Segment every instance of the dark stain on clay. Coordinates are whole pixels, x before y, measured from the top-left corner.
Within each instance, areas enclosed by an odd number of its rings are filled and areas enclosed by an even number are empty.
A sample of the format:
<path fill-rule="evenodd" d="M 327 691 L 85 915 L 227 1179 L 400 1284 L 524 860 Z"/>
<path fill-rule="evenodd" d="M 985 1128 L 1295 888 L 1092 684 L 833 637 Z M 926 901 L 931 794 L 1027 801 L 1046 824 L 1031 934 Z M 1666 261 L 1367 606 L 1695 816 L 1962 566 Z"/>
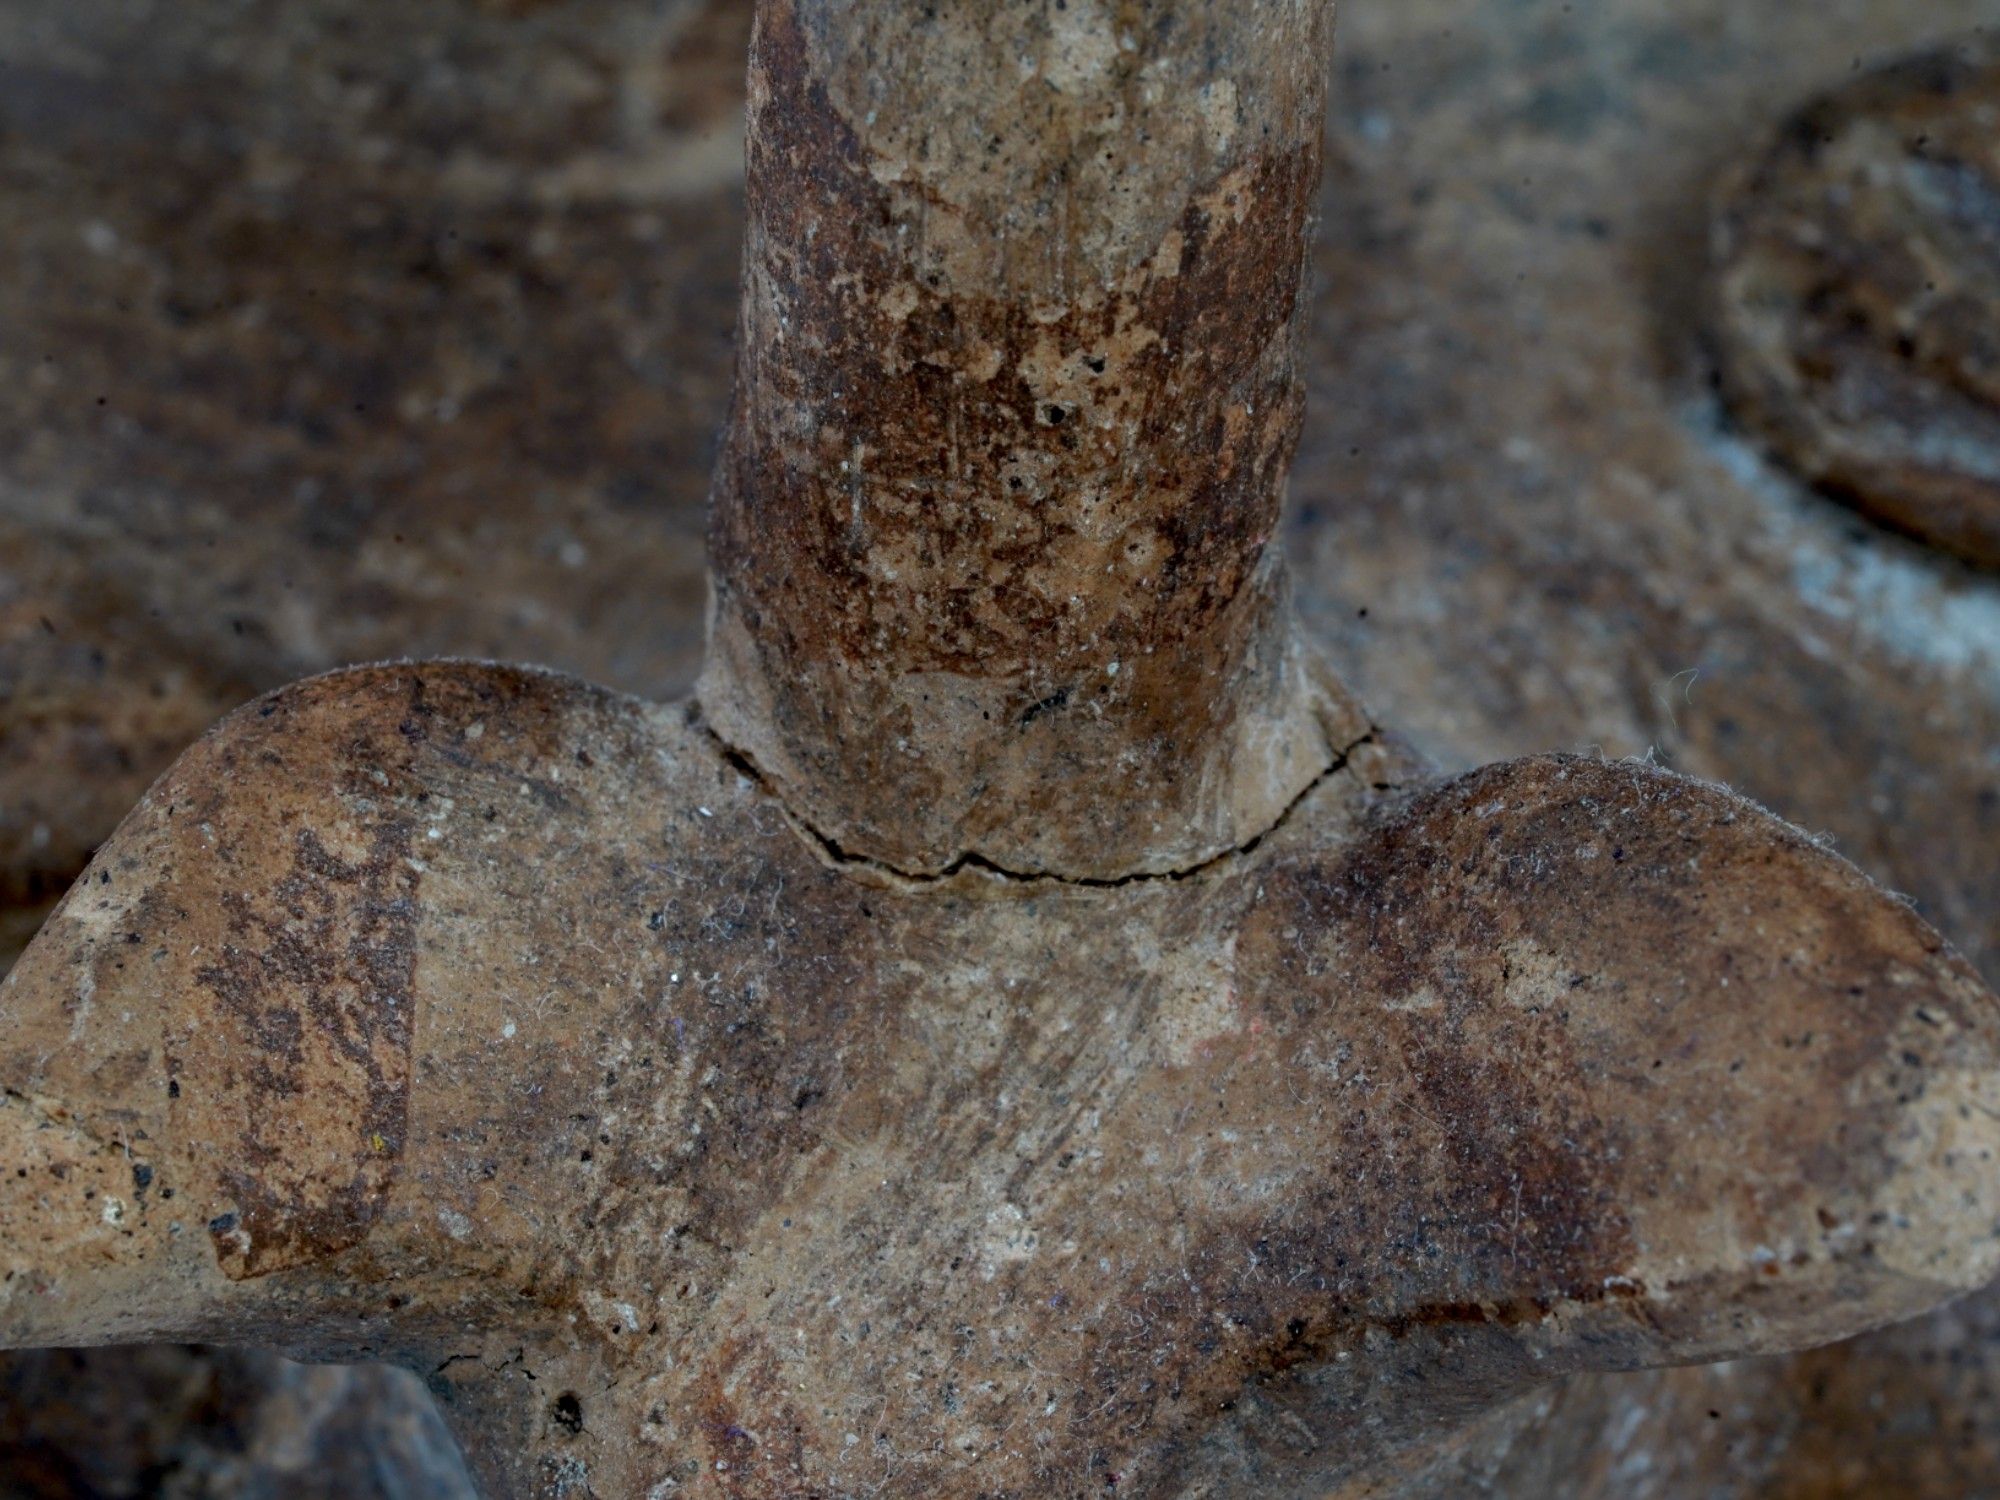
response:
<path fill-rule="evenodd" d="M 308 829 L 297 832 L 291 869 L 265 897 L 228 897 L 230 944 L 221 959 L 196 974 L 250 1043 L 249 1059 L 218 1081 L 224 1089 L 249 1086 L 258 1102 L 239 1141 L 241 1165 L 223 1179 L 236 1193 L 240 1217 L 215 1238 L 224 1265 L 252 1276 L 343 1249 L 365 1237 L 393 1181 L 408 1118 L 408 1069 L 418 878 L 410 868 L 411 828 L 407 822 L 378 825 L 365 858 L 351 863 L 333 856 Z M 345 1183 L 298 1179 L 297 1142 L 286 1134 L 267 1139 L 264 1125 L 312 1103 L 324 1070 L 338 1072 L 340 1097 L 359 1095 L 359 1114 L 352 1119 L 354 1166 Z M 183 1062 L 176 1069 L 184 1089 L 205 1083 Z"/>
<path fill-rule="evenodd" d="M 564 979 L 536 1059 L 503 1074 L 522 1094 L 493 1098 L 494 1069 L 444 1066 L 445 1062 L 495 1062 L 479 1026 L 463 1020 L 425 1037 L 457 1058 L 428 1057 L 441 1098 L 454 1105 L 417 1203 L 427 1209 L 491 1169 L 477 1158 L 503 1141 L 558 1149 L 563 1169 L 519 1173 L 523 1195 L 538 1196 L 567 1256 L 573 1195 L 584 1196 L 622 1108 L 660 1095 L 644 1081 L 648 1064 L 678 1055 L 716 1068 L 713 1106 L 667 1094 L 664 1103 L 691 1107 L 655 1122 L 661 1138 L 693 1120 L 722 1141 L 684 1175 L 670 1172 L 630 1198 L 627 1240 L 649 1256 L 669 1245 L 638 1212 L 687 1182 L 724 1206 L 673 1225 L 675 1238 L 715 1247 L 700 1269 L 745 1265 L 737 1292 L 751 1308 L 735 1327 L 754 1327 L 754 1350 L 736 1348 L 718 1324 L 683 1335 L 731 1387 L 699 1412 L 714 1461 L 769 1463 L 734 1487 L 768 1484 L 772 1494 L 795 1494 L 814 1482 L 787 1475 L 781 1429 L 793 1419 L 784 1361 L 797 1331 L 775 1312 L 760 1324 L 757 1307 L 795 1284 L 759 1276 L 753 1257 L 780 1244 L 792 1225 L 770 1221 L 800 1191 L 803 1200 L 877 1137 L 912 1141 L 910 1183 L 882 1184 L 891 1204 L 876 1220 L 836 1219 L 864 1272 L 888 1250 L 904 1256 L 891 1269 L 834 1282 L 843 1289 L 867 1287 L 904 1319 L 894 1331 L 878 1323 L 875 1346 L 899 1354 L 922 1339 L 1004 1375 L 1006 1359 L 981 1342 L 983 1294 L 962 1265 L 981 1222 L 953 1220 L 950 1198 L 917 1199 L 922 1187 L 948 1194 L 962 1175 L 927 1170 L 936 1159 L 1004 1167 L 1009 1194 L 1034 1189 L 1038 1174 L 1014 1161 L 998 1123 L 1010 1083 L 1025 1080 L 1048 1092 L 1032 1098 L 1023 1117 L 1109 1102 L 1132 1111 L 1093 1140 L 1094 1127 L 1079 1126 L 1069 1140 L 1114 1148 L 1114 1169 L 1096 1183 L 1051 1194 L 1052 1223 L 1132 1252 L 1067 1371 L 1086 1370 L 1085 1394 L 1057 1439 L 1060 1455 L 969 1472 L 928 1449 L 897 1478 L 904 1494 L 939 1493 L 962 1479 L 989 1495 L 1065 1493 L 1074 1481 L 1132 1492 L 1165 1492 L 1191 1433 L 1265 1382 L 1305 1375 L 1370 1332 L 1428 1348 L 1479 1348 L 1464 1372 L 1501 1390 L 1521 1362 L 1498 1343 L 1444 1345 L 1435 1334 L 1532 1329 L 1548 1297 L 1571 1302 L 1637 1302 L 1648 1289 L 1635 1277 L 1593 1291 L 1592 1274 L 1630 1265 L 1626 1217 L 1608 1211 L 1592 1226 L 1592 1167 L 1644 1141 L 1600 1125 L 1587 1086 L 1613 1066 L 1638 1099 L 1647 1071 L 1687 1060 L 1670 1046 L 1599 1055 L 1564 1033 L 1546 974 L 1527 972 L 1537 1007 L 1518 1020 L 1504 1011 L 1516 988 L 1509 940 L 1536 940 L 1529 957 L 1594 937 L 1622 950 L 1574 972 L 1616 976 L 1618 959 L 1670 977 L 1686 942 L 1708 930 L 1693 876 L 1675 876 L 1682 836 L 1612 843 L 1586 879 L 1548 861 L 1602 826 L 1588 807 L 1489 835 L 1479 820 L 1485 797 L 1509 790 L 1508 772 L 1474 778 L 1415 806 L 1408 822 L 1374 829 L 1345 864 L 1331 833 L 1321 859 L 1297 858 L 1251 899 L 1280 926 L 1246 925 L 1237 972 L 1272 950 L 1305 948 L 1297 986 L 1271 985 L 1231 1013 L 1239 1034 L 1213 1040 L 1213 1060 L 1190 1061 L 1138 1083 L 1116 1078 L 1098 1094 L 1090 1063 L 1115 1076 L 1148 1038 L 1132 1016 L 1098 1036 L 1093 1012 L 1129 1007 L 1143 1016 L 1159 1000 L 1128 974 L 1126 953 L 1107 935 L 1126 902 L 1160 901 L 1147 926 L 1178 938 L 1198 929 L 1203 910 L 1192 891 L 1164 894 L 1152 886 L 1021 900 L 1016 936 L 1044 933 L 1030 960 L 1043 1009 L 1031 1018 L 1026 996 L 1004 1024 L 1009 1055 L 957 1073 L 955 1044 L 978 1046 L 981 994 L 963 979 L 948 980 L 950 959 L 977 951 L 967 913 L 939 891 L 919 902 L 854 891 L 830 871 L 804 879 L 812 864 L 808 851 L 755 842 L 741 821 L 724 837 L 700 832 L 713 809 L 681 805 L 729 782 L 699 744 L 629 732 L 638 710 L 608 711 L 601 697 L 573 684 L 508 697 L 504 672 L 394 669 L 374 680 L 381 699 L 319 687 L 336 711 L 298 739 L 300 765 L 285 767 L 327 800 L 315 829 L 342 826 L 336 801 L 350 790 L 313 761 L 312 747 L 332 734 L 351 763 L 400 765 L 399 756 L 421 754 L 425 776 L 411 799 L 464 787 L 500 788 L 519 770 L 530 806 L 514 810 L 504 879 L 470 858 L 454 873 L 485 891 L 477 931 L 527 912 L 520 925 L 545 938 L 546 966 Z M 1247 1212 L 1209 1212 L 1176 1196 L 1191 1179 L 1164 1173 L 1127 1209 L 1112 1196 L 1123 1183 L 1148 1183 L 1145 1149 L 1188 1139 L 1188 1117 L 1144 1112 L 1154 1103 L 1267 1120 L 1291 1132 L 1265 1160 L 1305 1148 L 1322 1179 Z M 649 1419 L 632 1397 L 551 1377 L 533 1408 L 561 1434 L 560 1458 L 548 1459 L 548 1490 L 578 1493 L 588 1485 L 563 1463 L 600 1433 L 621 1438 Z M 1379 1037 L 1365 1060 L 1383 1081 L 1373 1092 L 1344 1097 L 1325 1073 L 1301 1082 L 1296 1075 L 1307 1045 L 1336 1040 L 1348 1008 Z M 499 1323 L 511 1331 L 541 1316 L 578 1314 L 584 1285 L 642 1280 L 607 1247 L 601 1257 L 549 1276 L 548 1302 L 499 1303 Z M 1032 1348 L 1053 1348 L 1072 1292 L 1044 1268 L 998 1271 L 990 1286 L 1028 1301 Z M 543 975 L 517 971 L 503 989 L 481 963 L 423 973 L 426 992 L 447 1003 L 472 999 L 511 1006 L 536 999 Z M 919 1443 L 942 1441 L 947 1422 L 977 1398 L 966 1381 L 935 1380 L 887 1432 Z M 710 990 L 677 1008 L 664 1003 L 658 980 L 673 941 L 710 956 Z M 1822 932 L 1814 980 L 1881 962 L 1870 923 L 1833 937 Z M 533 750 L 508 760 L 470 749 L 466 720 L 441 729 L 430 716 L 440 702 L 495 716 L 481 745 L 514 733 Z M 265 843 L 280 864 L 288 848 L 317 879 L 364 863 L 349 841 L 327 834 L 314 851 L 276 840 Z M 1641 911 L 1610 922 L 1588 897 L 1622 890 L 1618 882 L 1642 872 L 1668 943 Z M 879 918 L 899 940 L 928 923 L 936 932 L 928 949 L 914 940 L 869 949 L 859 974 L 835 972 L 829 958 L 860 944 Z M 1627 778 L 1602 770 L 1575 772 L 1587 792 L 1623 814 L 1642 810 Z M 803 1388 L 824 1400 L 848 1381 L 862 1390 L 883 1388 L 880 1372 L 827 1364 Z M 661 864 L 694 881 L 706 906 L 698 918 L 670 911 Z M 1467 1276 L 1438 1229 L 1482 1210 L 1491 1216 L 1466 1254 Z M 654 1046 L 631 1062 L 603 1068 L 591 1047 L 621 1040 Z M 1409 1166 L 1371 1197 L 1352 1183 L 1362 1164 Z M 1489 1086 L 1485 1065 L 1448 1055 L 1455 1049 L 1513 1048 Z M 1209 1315 L 1219 1299 L 1239 1318 L 1241 1347 L 1225 1347 Z M 583 1336 L 624 1351 L 652 1334 L 605 1325 Z M 925 997 L 959 1011 L 955 1024 L 922 1038 Z M 1686 1033 L 1674 1046 L 1728 1027 L 1727 1006 L 1717 1005 Z M 1857 1057 L 1881 1040 L 1868 1030 L 1884 1013 L 1856 1006 Z M 1508 917 L 1508 904 L 1553 908 L 1552 922 L 1534 929 Z M 305 1049 L 314 1033 L 278 1025 L 270 1052 L 285 1061 L 288 1037 Z M 1674 819 L 1670 779 L 1650 782 L 1658 817 Z M 1787 862 L 1772 855 L 1773 910 L 1797 918 L 1781 904 Z M 825 1321 L 867 1339 L 868 1321 L 849 1311 Z M 567 1087 L 566 1111 L 535 1093 L 545 1078 Z M 1039 418 L 1053 428 L 1071 428 L 1074 412 L 1053 404 Z M 1908 1062 L 1897 1086 L 1918 1098 L 1922 1068 Z M 1548 1284 L 1525 1291 L 1497 1283 L 1516 1270 Z M 1203 1185 L 1223 1190 L 1238 1185 L 1226 1167 L 1202 1175 Z M 1041 1170 L 1068 1171 L 1067 1147 L 1038 1158 Z M 813 1459 L 837 1451 L 839 1426 L 827 1425 Z M 1407 938 L 1405 923 L 1448 939 L 1434 948 Z M 1817 989 L 1775 992 L 1810 1012 Z M 841 988 L 859 977 L 880 988 L 850 1001 Z M 1439 1377 L 1416 1405 L 1450 1406 L 1436 1394 L 1451 1382 Z M 899 953 L 916 971 L 891 977 L 887 955 Z M 1622 1360 L 1631 1350 L 1615 1343 L 1594 1349 L 1596 1357 Z M 393 1274 L 387 1261 L 358 1267 L 363 1279 Z M 1049 1484 L 1021 1478 L 1026 1464 L 1040 1461 Z M 856 1036 L 873 1041 L 849 1058 L 839 1039 Z M 688 1291 L 681 1293 L 696 1310 L 716 1282 Z M 1482 1158 L 1476 1137 L 1488 1129 L 1501 1137 Z M 1831 1148 L 1798 1156 L 1821 1172 Z M 605 1458 L 607 1469 L 640 1451 L 632 1444 Z M 643 1354 L 630 1354 L 621 1375 L 646 1370 Z M 780 904 L 803 915 L 796 925 L 775 919 Z M 592 773 L 581 785 L 562 781 L 574 766 Z M 1207 896 L 1227 881 L 1203 878 L 1194 889 Z M 439 1311 L 423 1336 L 434 1339 L 448 1318 Z M 883 1432 L 856 1432 L 871 1454 Z M 1812 1097 L 1852 1102 L 1852 1096 L 1830 1088 Z M 187 834 L 188 865 L 199 863 L 199 844 Z M 1565 1095 L 1536 1107 L 1537 1087 Z M 1251 1272 L 1238 1261 L 1247 1243 L 1257 1259 Z M 1081 1021 L 1067 1037 L 1052 1023 L 1064 1018 Z M 218 1233 L 238 1228 L 234 1213 L 224 1213 Z M 832 1338 L 804 1348 L 842 1352 Z M 673 775 L 650 780 L 655 765 L 672 765 Z M 549 1406 L 550 1388 L 575 1399 Z M 1419 1378 L 1436 1373 L 1402 1357 Z M 1694 1199 L 1695 1215 L 1708 1211 L 1712 1200 Z M 1105 1412 L 1101 1433 L 1085 1424 Z M 1393 1352 L 1372 1362 L 1394 1369 Z"/>
<path fill-rule="evenodd" d="M 1740 1305 L 1798 1337 L 1836 1318 L 1802 1292 L 1829 1252 L 1761 1270 L 1702 1237 L 1714 1214 L 1784 1245 L 1812 1192 L 1814 1245 L 1897 1180 L 1915 1108 L 1983 1058 L 1989 1029 L 1906 911 L 1737 798 L 1645 767 L 1547 759 L 1399 793 L 1388 761 L 1374 812 L 1322 794 L 1254 850 L 1191 877 L 1092 887 L 960 877 L 889 888 L 832 865 L 682 711 L 655 709 L 558 677 L 463 664 L 369 668 L 303 684 L 234 717 L 190 755 L 119 838 L 163 871 L 147 929 L 163 953 L 205 947 L 168 1033 L 177 1097 L 160 1159 L 237 1279 L 271 1273 L 262 1296 L 326 1287 L 337 1305 L 387 1308 L 328 1334 L 450 1370 L 459 1429 L 528 1494 L 549 1479 L 603 1494 L 726 1472 L 729 1494 L 817 1494 L 881 1467 L 887 1494 L 1057 1495 L 1105 1485 L 1163 1496 L 1250 1452 L 1295 1491 L 1362 1460 L 1338 1442 L 1384 1372 L 1425 1389 L 1411 1413 L 1473 1412 L 1524 1383 L 1580 1363 L 1629 1367 L 1722 1337 Z M 352 1153 L 377 1061 L 416 1035 L 407 1120 L 373 1178 Z M 68 949 L 24 960 L 25 1022 L 67 1035 Z M 1745 1126 L 1729 1162 L 1673 1161 L 1675 1110 Z M 1937 1290 L 1864 1272 L 1845 1282 L 1874 1309 Z M 400 984 L 405 1023 L 363 1033 L 354 1004 Z M 1838 1009 L 1827 998 L 1892 963 L 1915 982 Z M 1754 919 L 1801 936 L 1811 962 L 1758 950 Z M 1931 1028 L 1891 1050 L 1924 1061 L 1878 1066 L 1910 1003 Z M 121 956 L 122 937 L 65 914 L 56 929 Z M 1821 1037 L 1798 1049 L 1756 1039 L 1774 1014 Z M 414 910 L 424 960 L 409 971 L 399 924 Z M 1736 1017 L 1724 973 L 1766 1005 Z M 1670 1284 L 1691 1265 L 1726 1302 Z M 1740 1052 L 1760 1061 L 1743 1080 L 1717 1065 Z"/>
<path fill-rule="evenodd" d="M 1142 69 L 1136 44 L 1070 76 L 1051 12 L 991 10 L 926 17 L 923 56 L 947 73 L 967 59 L 1046 48 L 1042 76 L 1015 89 L 1013 72 L 919 143 L 877 123 L 861 95 L 911 64 L 875 12 L 857 25 L 859 56 L 834 55 L 819 9 L 778 2 L 760 9 L 752 50 L 745 270 L 735 405 L 717 469 L 709 534 L 717 603 L 700 699 L 711 724 L 833 845 L 907 875 L 932 876 L 973 855 L 1007 871 L 1095 878 L 1186 868 L 1257 836 L 1328 763 L 1350 709 L 1290 632 L 1283 567 L 1267 553 L 1303 411 L 1296 355 L 1308 233 L 1319 176 L 1321 76 L 1290 65 L 1324 40 L 1325 11 L 1303 6 L 1254 20 L 1204 16 L 1157 32 L 1164 54 Z M 954 179 L 937 162 L 968 151 L 995 164 Z M 1087 144 L 1105 116 L 1123 113 L 1130 138 Z M 1132 9 L 1115 22 L 1128 36 L 1154 21 Z"/>
<path fill-rule="evenodd" d="M 549 806 L 549 778 L 523 779 L 507 762 L 520 757 L 545 765 L 556 756 L 557 723 L 523 709 L 536 702 L 534 673 L 500 669 L 474 674 L 388 668 L 286 689 L 244 709 L 229 721 L 236 731 L 206 743 L 159 790 L 173 820 L 199 842 L 204 884 L 220 922 L 190 962 L 190 978 L 211 1004 L 166 1032 L 165 1061 L 175 1127 L 230 1141 L 209 1228 L 221 1265 L 233 1277 L 254 1277 L 323 1259 L 362 1243 L 385 1211 L 406 1151 L 426 829 L 442 813 L 440 769 L 476 796 L 500 779 Z M 310 763 L 331 776 L 332 799 L 317 817 L 284 795 L 247 809 L 230 802 L 230 790 L 304 769 Z M 489 743 L 434 733 L 436 723 L 481 724 L 487 716 L 507 727 Z M 331 725 L 343 705 L 356 710 L 325 743 L 311 743 L 309 725 Z M 382 679 L 389 691 L 358 696 L 341 686 Z M 144 926 L 160 922 L 165 908 L 148 896 Z"/>
<path fill-rule="evenodd" d="M 414 857 L 418 820 L 414 808 L 396 806 L 409 766 L 354 766 L 344 794 L 354 820 L 339 831 L 351 845 L 339 854 L 310 826 L 280 826 L 283 865 L 266 879 L 259 867 L 279 850 L 217 848 L 218 861 L 255 884 L 220 891 L 225 934 L 220 953 L 194 971 L 195 980 L 214 998 L 217 1017 L 241 1042 L 219 1058 L 204 1026 L 169 1051 L 168 1065 L 178 1090 L 173 1109 L 185 1119 L 224 1112 L 236 1122 L 235 1161 L 222 1178 L 236 1205 L 209 1225 L 221 1263 L 234 1276 L 257 1276 L 343 1250 L 365 1239 L 396 1179 L 407 1130 L 420 878 Z M 420 685 L 413 685 L 402 745 L 414 751 L 426 711 Z M 256 711 L 268 720 L 282 711 L 272 702 Z M 240 754 L 256 756 L 255 736 Z M 217 769 L 228 778 L 231 756 Z"/>
<path fill-rule="evenodd" d="M 1118 288 L 1047 309 L 941 286 L 914 266 L 907 238 L 921 204 L 880 184 L 877 160 L 826 95 L 789 6 L 771 6 L 760 23 L 756 68 L 771 86 L 752 141 L 753 254 L 773 279 L 766 306 L 787 319 L 783 336 L 743 338 L 739 408 L 719 476 L 711 540 L 716 566 L 787 655 L 835 654 L 887 670 L 1010 676 L 1032 663 L 1056 676 L 1204 630 L 1246 584 L 1273 526 L 1302 411 L 1290 343 L 1318 174 L 1317 144 L 1255 156 L 1192 197 L 1166 244 Z M 934 620 L 921 633 L 891 627 L 921 601 Z M 1081 594 L 1091 606 L 1084 622 L 1070 608 Z M 744 332 L 765 333 L 754 305 Z"/>

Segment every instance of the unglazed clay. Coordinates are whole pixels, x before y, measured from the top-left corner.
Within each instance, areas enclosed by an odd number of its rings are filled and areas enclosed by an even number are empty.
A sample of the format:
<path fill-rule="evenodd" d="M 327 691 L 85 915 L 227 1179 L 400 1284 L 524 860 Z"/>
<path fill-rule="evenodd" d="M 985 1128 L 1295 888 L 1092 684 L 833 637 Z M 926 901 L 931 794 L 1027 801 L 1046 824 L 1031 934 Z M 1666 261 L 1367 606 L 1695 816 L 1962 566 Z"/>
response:
<path fill-rule="evenodd" d="M 0 1188 L 15 1279 L 3 1319 L 13 1341 L 226 1335 L 313 1355 L 391 1356 L 429 1371 L 495 1488 L 527 1493 L 1312 1493 L 1426 1449 L 1468 1417 L 1552 1374 L 1795 1346 L 1910 1313 L 1991 1273 L 1992 999 L 1923 925 L 1823 849 L 1729 794 L 1641 765 L 1533 759 L 1453 779 L 1428 775 L 1316 671 L 1321 764 L 1199 848 L 1100 823 L 1066 760 L 1127 737 L 1162 764 L 1163 717 L 1090 716 L 1076 693 L 957 743 L 1010 763 L 1026 823 L 910 799 L 908 775 L 856 751 L 759 756 L 762 744 L 841 744 L 848 724 L 813 673 L 711 679 L 694 705 L 662 710 L 539 673 L 437 664 L 373 669 L 303 684 L 232 718 L 147 796 L 7 983 L 4 1122 L 25 1175 Z M 888 614 L 916 644 L 825 631 L 850 679 L 892 695 L 926 646 L 923 593 Z M 1262 653 L 1223 671 L 1161 680 L 1185 702 L 1193 752 Z M 1249 7 L 1223 59 L 1297 41 L 1300 10 Z M 995 650 L 946 663 L 1004 696 L 1027 666 Z M 822 800 L 874 796 L 882 842 L 853 836 Z M 895 541 L 917 560 L 966 561 L 926 540 L 923 512 Z M 832 173 L 822 210 L 876 211 Z M 804 91 L 841 51 L 796 49 Z M 747 546 L 723 583 L 770 588 Z M 1225 743 L 1208 786 L 1234 786 L 1242 748 Z M 1042 576 L 1033 548 L 980 577 Z M 1260 535 L 1236 586 L 1272 576 Z M 1059 163 L 1077 140 L 1067 123 L 1041 145 Z M 1154 200 L 1133 221 L 1189 222 Z"/>

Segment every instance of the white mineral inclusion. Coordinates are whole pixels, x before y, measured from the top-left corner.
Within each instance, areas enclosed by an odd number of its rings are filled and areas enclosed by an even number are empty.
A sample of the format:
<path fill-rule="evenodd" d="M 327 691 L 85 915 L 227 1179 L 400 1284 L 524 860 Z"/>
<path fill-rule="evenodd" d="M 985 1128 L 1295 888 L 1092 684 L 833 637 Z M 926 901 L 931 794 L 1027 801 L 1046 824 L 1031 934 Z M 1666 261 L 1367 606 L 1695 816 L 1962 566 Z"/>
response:
<path fill-rule="evenodd" d="M 1032 1259 L 1038 1247 L 1038 1236 L 1018 1206 L 1004 1202 L 988 1215 L 980 1249 L 983 1278 L 992 1280 L 1003 1266 Z"/>

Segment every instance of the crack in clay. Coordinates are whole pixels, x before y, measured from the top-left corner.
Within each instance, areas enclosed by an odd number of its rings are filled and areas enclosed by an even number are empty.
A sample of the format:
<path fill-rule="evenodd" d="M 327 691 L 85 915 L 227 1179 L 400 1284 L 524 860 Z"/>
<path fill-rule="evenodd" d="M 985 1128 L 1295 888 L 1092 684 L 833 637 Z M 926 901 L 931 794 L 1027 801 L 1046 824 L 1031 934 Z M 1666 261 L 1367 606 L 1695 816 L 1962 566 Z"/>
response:
<path fill-rule="evenodd" d="M 689 723 L 710 741 L 721 757 L 774 803 L 788 822 L 826 866 L 877 881 L 884 886 L 913 891 L 936 889 L 969 873 L 1014 886 L 1110 889 L 1157 882 L 1169 883 L 1198 878 L 1221 866 L 1248 855 L 1286 825 L 1331 779 L 1347 770 L 1355 752 L 1376 740 L 1380 730 L 1371 720 L 1365 732 L 1331 751 L 1328 763 L 1279 811 L 1269 824 L 1244 841 L 1187 865 L 1110 877 L 1067 876 L 1055 871 L 1028 872 L 1007 868 L 974 851 L 963 852 L 935 873 L 915 873 L 847 850 L 798 811 L 751 756 L 718 734 L 697 700 L 689 700 Z"/>

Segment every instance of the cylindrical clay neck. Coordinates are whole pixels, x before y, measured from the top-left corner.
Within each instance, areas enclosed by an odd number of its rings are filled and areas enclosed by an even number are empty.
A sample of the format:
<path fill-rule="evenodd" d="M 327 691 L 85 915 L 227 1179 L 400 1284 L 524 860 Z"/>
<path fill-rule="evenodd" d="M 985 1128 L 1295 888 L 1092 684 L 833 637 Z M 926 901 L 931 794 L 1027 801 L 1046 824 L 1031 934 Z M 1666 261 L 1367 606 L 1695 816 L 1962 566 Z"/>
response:
<path fill-rule="evenodd" d="M 711 538 L 716 591 L 709 663 L 698 694 L 708 719 L 836 849 L 916 875 L 973 859 L 1016 872 L 1100 879 L 1190 867 L 1260 834 L 1332 762 L 1328 693 L 1297 644 L 1272 537 L 1302 412 L 1296 353 L 1332 25 L 1326 0 L 1032 0 L 762 0 L 751 59 L 746 249 L 737 398 L 717 477 Z"/>

